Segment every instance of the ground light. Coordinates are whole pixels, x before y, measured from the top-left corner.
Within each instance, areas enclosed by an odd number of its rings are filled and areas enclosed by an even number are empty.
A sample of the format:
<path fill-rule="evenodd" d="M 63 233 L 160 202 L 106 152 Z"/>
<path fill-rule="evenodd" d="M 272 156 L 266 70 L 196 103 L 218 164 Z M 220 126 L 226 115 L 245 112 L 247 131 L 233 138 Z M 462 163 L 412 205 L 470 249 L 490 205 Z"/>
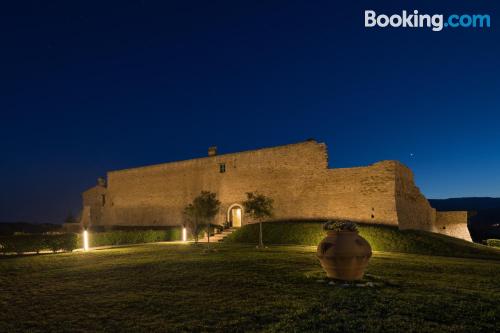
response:
<path fill-rule="evenodd" d="M 89 231 L 85 230 L 83 232 L 83 247 L 84 251 L 88 251 L 89 249 L 88 232 Z"/>
<path fill-rule="evenodd" d="M 182 241 L 185 242 L 187 241 L 187 231 L 185 227 L 183 227 L 182 230 Z"/>

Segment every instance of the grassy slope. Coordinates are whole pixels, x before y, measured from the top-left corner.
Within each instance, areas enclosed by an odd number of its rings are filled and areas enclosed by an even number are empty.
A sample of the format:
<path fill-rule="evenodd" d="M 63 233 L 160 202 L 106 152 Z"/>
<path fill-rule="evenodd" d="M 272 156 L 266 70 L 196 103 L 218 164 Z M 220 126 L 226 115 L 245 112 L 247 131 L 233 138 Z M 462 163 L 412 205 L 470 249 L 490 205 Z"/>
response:
<path fill-rule="evenodd" d="M 260 252 L 249 246 L 218 244 L 219 253 L 204 254 L 202 248 L 191 245 L 176 245 L 163 243 L 88 252 L 0 259 L 0 332 L 48 332 L 69 331 L 73 332 L 212 331 L 316 332 L 321 331 L 344 332 L 495 332 L 500 307 L 499 261 L 477 260 L 389 253 L 376 253 L 368 266 L 369 279 L 385 283 L 381 288 L 342 288 L 317 281 L 325 276 L 314 254 L 314 247 L 276 246 Z"/>
<path fill-rule="evenodd" d="M 481 245 L 442 235 L 419 231 L 401 231 L 396 227 L 375 225 L 359 225 L 360 233 L 371 245 L 373 250 L 380 251 L 412 253 L 447 256 L 466 257 L 496 258 L 500 259 L 500 251 Z M 263 229 L 264 243 L 274 244 L 317 245 L 325 236 L 321 223 L 307 222 L 276 222 L 274 223 L 263 223 Z M 228 237 L 227 242 L 246 243 L 258 243 L 258 225 L 248 225 L 236 231 Z"/>

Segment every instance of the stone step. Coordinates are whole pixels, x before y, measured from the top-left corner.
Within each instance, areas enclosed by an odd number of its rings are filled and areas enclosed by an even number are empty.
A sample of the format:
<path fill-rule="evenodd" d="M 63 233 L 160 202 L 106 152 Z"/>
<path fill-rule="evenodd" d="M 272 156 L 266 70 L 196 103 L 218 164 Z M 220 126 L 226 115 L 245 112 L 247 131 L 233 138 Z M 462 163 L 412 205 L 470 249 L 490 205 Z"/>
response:
<path fill-rule="evenodd" d="M 210 236 L 210 242 L 214 242 L 214 243 L 218 242 L 222 242 L 226 237 L 236 230 L 236 228 L 230 228 L 224 230 L 220 233 Z M 208 242 L 208 238 L 206 236 L 200 239 L 199 238 L 199 242 Z"/>

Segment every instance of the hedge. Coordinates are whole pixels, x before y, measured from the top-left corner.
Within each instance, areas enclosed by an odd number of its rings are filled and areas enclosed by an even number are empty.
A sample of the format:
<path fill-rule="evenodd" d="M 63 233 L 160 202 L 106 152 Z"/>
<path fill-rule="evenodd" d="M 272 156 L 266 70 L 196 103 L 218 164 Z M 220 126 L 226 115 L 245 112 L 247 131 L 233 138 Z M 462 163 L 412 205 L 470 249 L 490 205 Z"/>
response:
<path fill-rule="evenodd" d="M 500 249 L 500 239 L 487 239 L 486 242 L 487 245 L 493 247 L 499 247 Z"/>
<path fill-rule="evenodd" d="M 143 230 L 121 231 L 117 231 L 95 232 L 89 231 L 89 246 L 94 247 L 112 245 L 134 244 L 167 241 L 177 241 L 181 240 L 181 227 L 172 227 L 164 230 Z M 80 234 L 78 244 L 81 248 L 83 243 L 81 235 Z"/>
<path fill-rule="evenodd" d="M 483 245 L 476 244 L 459 239 L 439 234 L 422 231 L 410 230 L 400 230 L 395 226 L 358 224 L 359 233 L 370 243 L 373 250 L 378 251 L 410 253 L 447 256 L 464 257 L 500 258 L 500 251 Z M 263 224 L 263 238 L 264 244 L 276 244 L 307 245 L 316 246 L 325 236 L 325 232 L 322 228 L 323 223 L 312 221 L 305 222 L 292 221 L 288 222 L 271 222 Z M 224 242 L 233 243 L 258 243 L 259 229 L 258 224 L 251 224 L 238 229 L 226 238 Z"/>
<path fill-rule="evenodd" d="M 37 253 L 48 250 L 55 252 L 60 251 L 73 251 L 77 246 L 77 242 L 78 238 L 76 234 L 64 233 L 66 234 L 17 234 L 9 236 L 0 236 L 0 250 L 3 254 L 10 253 L 15 253 L 19 254 L 33 252 Z"/>
<path fill-rule="evenodd" d="M 71 251 L 77 248 L 83 247 L 82 235 L 73 233 L 66 233 L 62 234 L 17 234 L 10 236 L 0 236 L 0 253 L 6 254 L 11 253 L 23 254 L 50 250 L 54 252 L 61 251 Z M 165 241 L 179 241 L 182 237 L 182 232 L 180 227 L 171 227 L 171 228 L 160 230 L 140 230 L 118 231 L 96 232 L 89 231 L 89 246 L 94 247 L 112 245 L 117 245 L 147 243 Z"/>

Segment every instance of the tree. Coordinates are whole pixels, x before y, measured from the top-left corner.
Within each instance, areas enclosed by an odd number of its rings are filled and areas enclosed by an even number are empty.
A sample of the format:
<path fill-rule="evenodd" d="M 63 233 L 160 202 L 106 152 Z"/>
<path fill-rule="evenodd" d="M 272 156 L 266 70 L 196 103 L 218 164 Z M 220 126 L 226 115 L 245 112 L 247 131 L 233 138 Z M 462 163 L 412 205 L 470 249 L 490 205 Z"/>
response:
<path fill-rule="evenodd" d="M 193 202 L 187 205 L 184 210 L 184 218 L 186 226 L 187 226 L 195 239 L 196 244 L 198 241 L 199 235 L 206 227 L 208 236 L 208 248 L 210 241 L 210 227 L 213 220 L 219 211 L 220 207 L 220 201 L 216 198 L 216 194 L 208 191 L 202 191 L 193 201 Z"/>
<path fill-rule="evenodd" d="M 247 200 L 243 202 L 243 205 L 246 213 L 259 222 L 259 243 L 258 248 L 264 248 L 263 240 L 262 221 L 273 216 L 274 206 L 273 208 L 274 201 L 273 199 L 262 194 L 254 192 L 247 192 Z"/>
<path fill-rule="evenodd" d="M 185 227 L 190 230 L 190 232 L 193 236 L 195 243 L 198 243 L 199 237 L 199 235 L 202 231 L 204 227 L 203 223 L 197 214 L 197 212 L 194 207 L 192 203 L 185 207 L 183 212 L 184 224 Z"/>

